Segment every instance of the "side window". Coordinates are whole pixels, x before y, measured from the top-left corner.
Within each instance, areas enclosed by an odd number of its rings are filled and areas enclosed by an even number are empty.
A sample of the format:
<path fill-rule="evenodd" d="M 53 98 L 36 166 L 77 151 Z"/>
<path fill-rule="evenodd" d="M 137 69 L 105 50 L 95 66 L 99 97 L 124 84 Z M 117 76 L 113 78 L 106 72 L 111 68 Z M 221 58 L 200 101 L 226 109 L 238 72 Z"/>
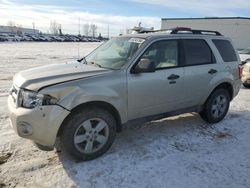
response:
<path fill-rule="evenodd" d="M 166 68 L 171 67 L 177 66 L 178 64 L 178 40 L 167 40 L 163 41 L 159 41 L 154 43 L 150 46 L 148 48 L 141 57 L 140 59 L 149 59 L 150 61 L 155 63 L 156 69 Z"/>
<path fill-rule="evenodd" d="M 197 65 L 213 63 L 214 61 L 214 57 L 210 48 L 205 40 L 199 39 L 184 39 L 183 42 L 183 46 L 185 54 L 185 61 L 186 65 Z"/>
<path fill-rule="evenodd" d="M 224 62 L 228 62 L 237 61 L 237 58 L 236 53 L 230 41 L 226 40 L 223 40 L 215 39 L 213 40 L 212 40 L 219 52 Z"/>

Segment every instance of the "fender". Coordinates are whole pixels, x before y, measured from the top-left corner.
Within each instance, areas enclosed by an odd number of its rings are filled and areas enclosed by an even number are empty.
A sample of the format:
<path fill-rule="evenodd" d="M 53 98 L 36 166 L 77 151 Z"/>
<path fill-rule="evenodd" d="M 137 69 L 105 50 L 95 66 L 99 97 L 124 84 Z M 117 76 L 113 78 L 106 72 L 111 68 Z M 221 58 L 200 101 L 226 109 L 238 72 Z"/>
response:
<path fill-rule="evenodd" d="M 208 93 L 204 95 L 203 100 L 204 103 L 216 87 L 217 87 L 221 84 L 225 83 L 230 84 L 233 90 L 233 94 L 234 92 L 234 79 L 233 75 L 227 72 L 221 72 L 211 80 L 209 84 L 209 88 Z"/>
<path fill-rule="evenodd" d="M 110 74 L 107 80 L 105 76 L 101 77 L 90 78 L 82 80 L 78 80 L 48 87 L 40 91 L 39 93 L 48 94 L 58 99 L 58 105 L 59 105 L 70 111 L 76 107 L 82 104 L 90 102 L 105 102 L 111 105 L 118 111 L 121 121 L 121 123 L 125 123 L 127 120 L 127 89 L 126 78 L 121 76 L 117 77 L 115 75 L 114 79 L 110 78 L 111 76 Z"/>

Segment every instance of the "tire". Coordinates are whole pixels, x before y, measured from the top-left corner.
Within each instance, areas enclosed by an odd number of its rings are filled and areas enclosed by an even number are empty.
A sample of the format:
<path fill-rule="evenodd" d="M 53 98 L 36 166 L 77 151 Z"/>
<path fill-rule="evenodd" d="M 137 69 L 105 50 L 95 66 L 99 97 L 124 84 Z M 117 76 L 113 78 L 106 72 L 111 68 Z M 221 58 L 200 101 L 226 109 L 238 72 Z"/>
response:
<path fill-rule="evenodd" d="M 200 113 L 201 118 L 207 122 L 210 123 L 216 123 L 222 120 L 226 115 L 228 111 L 230 104 L 230 99 L 229 94 L 227 90 L 221 88 L 214 91 L 209 97 L 204 106 L 204 108 Z"/>
<path fill-rule="evenodd" d="M 94 159 L 104 154 L 111 146 L 115 138 L 116 130 L 116 122 L 114 117 L 106 110 L 94 107 L 92 107 L 87 109 L 83 109 L 71 115 L 64 125 L 62 133 L 61 138 L 62 145 L 66 152 L 76 159 L 81 161 L 85 161 Z"/>
<path fill-rule="evenodd" d="M 250 88 L 250 84 L 243 83 L 243 86 L 246 88 Z"/>

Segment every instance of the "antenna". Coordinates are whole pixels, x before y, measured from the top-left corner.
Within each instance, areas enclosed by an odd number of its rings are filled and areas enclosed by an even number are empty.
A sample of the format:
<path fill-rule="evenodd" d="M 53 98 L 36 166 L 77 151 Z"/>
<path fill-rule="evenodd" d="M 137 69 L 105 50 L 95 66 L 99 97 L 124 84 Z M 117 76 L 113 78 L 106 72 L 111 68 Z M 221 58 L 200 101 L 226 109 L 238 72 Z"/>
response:
<path fill-rule="evenodd" d="M 79 16 L 78 25 L 78 35 L 79 39 L 78 44 L 78 60 L 80 57 L 80 48 L 79 50 L 80 46 L 80 39 L 81 41 L 80 36 L 80 18 Z"/>

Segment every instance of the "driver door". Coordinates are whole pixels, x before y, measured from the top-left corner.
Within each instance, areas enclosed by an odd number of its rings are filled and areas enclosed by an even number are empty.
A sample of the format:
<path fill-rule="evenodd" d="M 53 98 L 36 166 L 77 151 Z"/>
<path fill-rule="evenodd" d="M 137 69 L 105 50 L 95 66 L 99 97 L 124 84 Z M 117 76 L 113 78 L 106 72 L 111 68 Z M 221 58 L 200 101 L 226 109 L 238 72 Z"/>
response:
<path fill-rule="evenodd" d="M 132 73 L 129 71 L 127 72 L 128 92 L 128 118 L 129 120 L 147 116 L 160 114 L 165 112 L 172 111 L 178 109 L 183 99 L 183 93 L 182 89 L 183 83 L 183 77 L 184 71 L 182 67 L 180 67 L 179 42 L 176 38 L 173 40 L 169 40 L 159 41 L 155 42 L 148 47 L 140 58 L 136 61 L 135 65 L 142 59 L 147 59 L 153 62 L 156 68 L 155 72 L 150 72 Z"/>

